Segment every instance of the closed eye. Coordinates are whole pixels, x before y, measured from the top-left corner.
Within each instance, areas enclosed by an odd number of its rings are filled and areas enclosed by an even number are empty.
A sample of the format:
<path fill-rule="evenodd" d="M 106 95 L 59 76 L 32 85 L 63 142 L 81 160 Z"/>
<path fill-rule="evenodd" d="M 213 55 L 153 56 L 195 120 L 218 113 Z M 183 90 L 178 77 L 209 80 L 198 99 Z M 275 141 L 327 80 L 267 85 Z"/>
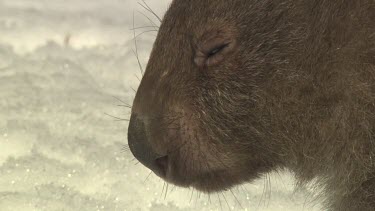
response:
<path fill-rule="evenodd" d="M 220 31 L 218 32 L 212 32 L 206 36 L 203 36 L 197 43 L 194 60 L 194 63 L 199 67 L 203 68 L 207 67 L 211 67 L 219 64 L 226 59 L 235 48 L 236 46 L 236 41 L 233 37 L 231 33 L 227 33 Z"/>
<path fill-rule="evenodd" d="M 207 53 L 207 57 L 209 57 L 213 56 L 221 51 L 229 45 L 231 43 L 227 43 L 225 44 L 224 44 L 217 46 L 213 48 Z"/>

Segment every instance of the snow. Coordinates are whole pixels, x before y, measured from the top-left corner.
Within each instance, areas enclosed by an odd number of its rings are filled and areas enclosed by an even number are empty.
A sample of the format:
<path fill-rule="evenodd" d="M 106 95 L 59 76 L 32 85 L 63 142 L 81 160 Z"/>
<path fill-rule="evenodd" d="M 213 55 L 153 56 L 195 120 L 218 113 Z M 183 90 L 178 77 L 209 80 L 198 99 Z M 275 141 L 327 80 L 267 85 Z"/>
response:
<path fill-rule="evenodd" d="M 152 17 L 134 0 L 0 0 L 0 205 L 0 210 L 5 211 L 21 210 L 25 211 L 38 210 L 90 210 L 130 210 L 149 211 L 175 210 L 179 211 L 200 210 L 319 210 L 319 205 L 311 200 L 311 193 L 307 190 L 295 192 L 293 188 L 293 180 L 289 173 L 270 175 L 271 186 L 265 178 L 235 189 L 231 192 L 226 192 L 209 196 L 191 190 L 168 186 L 155 175 L 134 160 L 130 152 L 124 148 L 127 142 L 127 121 L 117 121 L 109 115 L 128 119 L 130 110 L 117 105 L 122 104 L 116 98 L 131 104 L 139 82 L 140 72 L 136 58 L 133 53 L 134 45 L 132 28 L 134 14 L 136 26 L 151 25 L 139 11 Z M 150 32 L 138 37 L 138 46 L 141 63 L 145 66 L 156 32 Z M 159 1 L 148 1 L 148 4 L 161 16 L 168 8 L 169 0 Z M 139 29 L 138 34 L 147 29 Z"/>

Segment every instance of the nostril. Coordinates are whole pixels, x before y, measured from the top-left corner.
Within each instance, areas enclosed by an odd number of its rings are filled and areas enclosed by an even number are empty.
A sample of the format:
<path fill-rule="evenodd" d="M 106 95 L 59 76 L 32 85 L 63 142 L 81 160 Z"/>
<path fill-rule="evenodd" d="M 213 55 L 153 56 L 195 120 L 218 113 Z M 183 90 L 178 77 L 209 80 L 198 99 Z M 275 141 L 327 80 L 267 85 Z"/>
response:
<path fill-rule="evenodd" d="M 145 121 L 144 119 L 139 117 L 138 115 L 132 114 L 129 125 L 128 134 L 128 139 L 129 147 L 134 156 L 144 165 L 152 170 L 154 173 L 163 178 L 166 178 L 169 160 L 168 156 L 162 156 L 155 151 L 150 142 L 149 137 L 147 133 Z"/>
<path fill-rule="evenodd" d="M 154 173 L 157 173 L 159 176 L 164 177 L 165 177 L 167 173 L 168 165 L 168 156 L 166 155 L 167 156 L 160 157 L 155 160 L 156 168 L 157 168 L 157 172 Z"/>

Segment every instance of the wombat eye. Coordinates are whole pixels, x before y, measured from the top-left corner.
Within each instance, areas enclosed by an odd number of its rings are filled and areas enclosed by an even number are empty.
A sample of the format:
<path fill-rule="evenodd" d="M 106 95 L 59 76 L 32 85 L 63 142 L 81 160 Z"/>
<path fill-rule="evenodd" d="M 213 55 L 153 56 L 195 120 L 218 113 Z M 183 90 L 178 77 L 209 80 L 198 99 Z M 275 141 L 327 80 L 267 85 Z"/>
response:
<path fill-rule="evenodd" d="M 194 62 L 197 66 L 201 68 L 210 67 L 218 65 L 230 57 L 230 55 L 235 48 L 235 40 L 232 34 L 228 32 L 219 31 L 219 32 L 215 31 L 207 34 L 200 39 L 197 43 L 194 60 Z"/>
<path fill-rule="evenodd" d="M 229 43 L 225 44 L 223 44 L 213 48 L 214 49 L 212 49 L 207 53 L 207 57 L 209 57 L 213 56 L 221 51 L 229 45 Z"/>

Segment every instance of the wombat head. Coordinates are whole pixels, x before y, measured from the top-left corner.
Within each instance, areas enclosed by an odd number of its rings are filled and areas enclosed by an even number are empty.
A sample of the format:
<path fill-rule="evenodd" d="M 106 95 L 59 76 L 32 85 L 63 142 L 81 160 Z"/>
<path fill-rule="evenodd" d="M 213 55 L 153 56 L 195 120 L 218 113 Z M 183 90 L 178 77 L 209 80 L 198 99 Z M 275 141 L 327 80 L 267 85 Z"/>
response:
<path fill-rule="evenodd" d="M 278 72 L 287 69 L 294 52 L 292 46 L 299 42 L 301 34 L 300 28 L 290 25 L 290 17 L 297 14 L 285 14 L 290 5 L 276 1 L 220 0 L 174 0 L 162 21 L 147 67 L 134 101 L 128 134 L 130 149 L 138 160 L 165 180 L 180 186 L 191 187 L 207 192 L 222 190 L 255 178 L 280 164 L 281 154 L 277 140 L 270 139 L 272 132 L 269 126 L 271 124 L 270 111 L 266 105 L 270 103 L 267 99 L 267 88 L 280 86 L 284 83 L 272 84 L 276 81 L 282 81 L 284 76 Z"/>

